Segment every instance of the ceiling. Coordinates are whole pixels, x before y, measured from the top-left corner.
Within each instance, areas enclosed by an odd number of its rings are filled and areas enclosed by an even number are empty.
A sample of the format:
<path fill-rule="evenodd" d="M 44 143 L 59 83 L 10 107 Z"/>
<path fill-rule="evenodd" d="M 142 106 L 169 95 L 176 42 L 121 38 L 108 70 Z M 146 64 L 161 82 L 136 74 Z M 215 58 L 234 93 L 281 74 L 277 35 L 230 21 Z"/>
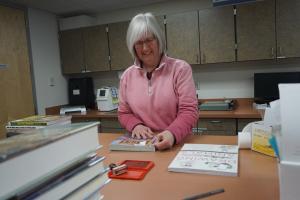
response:
<path fill-rule="evenodd" d="M 155 3 L 167 1 L 172 1 L 170 0 L 6 0 L 6 2 L 15 4 L 16 5 L 30 7 L 38 9 L 46 10 L 57 15 L 66 17 L 71 16 L 82 14 L 90 14 L 90 15 L 98 13 L 110 11 L 120 9 L 132 7 L 149 5 Z"/>

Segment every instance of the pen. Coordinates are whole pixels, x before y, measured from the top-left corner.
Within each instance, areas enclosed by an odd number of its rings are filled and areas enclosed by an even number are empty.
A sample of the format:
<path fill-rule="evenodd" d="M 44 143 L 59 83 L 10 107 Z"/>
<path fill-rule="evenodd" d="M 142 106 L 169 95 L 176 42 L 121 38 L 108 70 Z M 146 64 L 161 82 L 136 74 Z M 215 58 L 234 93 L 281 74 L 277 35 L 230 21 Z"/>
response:
<path fill-rule="evenodd" d="M 184 198 L 183 200 L 195 200 L 204 198 L 217 194 L 221 193 L 225 191 L 223 188 L 219 188 L 221 189 L 218 189 L 204 193 L 199 194 Z"/>

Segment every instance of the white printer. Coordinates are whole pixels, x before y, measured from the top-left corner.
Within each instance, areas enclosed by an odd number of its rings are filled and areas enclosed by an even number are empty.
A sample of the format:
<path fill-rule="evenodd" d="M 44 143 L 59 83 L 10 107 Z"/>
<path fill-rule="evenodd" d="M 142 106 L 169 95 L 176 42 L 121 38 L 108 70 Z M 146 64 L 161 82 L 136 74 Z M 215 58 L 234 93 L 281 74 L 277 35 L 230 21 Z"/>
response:
<path fill-rule="evenodd" d="M 118 108 L 118 89 L 115 87 L 102 87 L 104 88 L 97 89 L 97 98 L 96 96 L 98 110 L 101 111 L 110 111 L 114 110 Z"/>

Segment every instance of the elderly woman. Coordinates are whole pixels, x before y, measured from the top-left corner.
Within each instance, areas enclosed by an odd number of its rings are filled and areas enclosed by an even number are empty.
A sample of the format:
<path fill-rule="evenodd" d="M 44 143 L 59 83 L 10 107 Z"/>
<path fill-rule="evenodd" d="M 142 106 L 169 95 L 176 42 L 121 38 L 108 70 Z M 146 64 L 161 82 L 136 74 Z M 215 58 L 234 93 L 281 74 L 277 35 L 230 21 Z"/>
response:
<path fill-rule="evenodd" d="M 165 55 L 165 40 L 164 35 L 154 16 L 150 13 L 136 15 L 130 22 L 127 33 L 127 46 L 135 61 L 133 65 L 126 69 L 121 78 L 120 85 L 118 117 L 121 125 L 131 132 L 132 137 L 142 138 L 157 137 L 156 148 L 160 150 L 171 148 L 174 144 L 179 143 L 184 139 L 184 137 L 191 133 L 193 125 L 197 122 L 198 114 L 196 92 L 190 65 L 182 60 L 171 58 Z"/>

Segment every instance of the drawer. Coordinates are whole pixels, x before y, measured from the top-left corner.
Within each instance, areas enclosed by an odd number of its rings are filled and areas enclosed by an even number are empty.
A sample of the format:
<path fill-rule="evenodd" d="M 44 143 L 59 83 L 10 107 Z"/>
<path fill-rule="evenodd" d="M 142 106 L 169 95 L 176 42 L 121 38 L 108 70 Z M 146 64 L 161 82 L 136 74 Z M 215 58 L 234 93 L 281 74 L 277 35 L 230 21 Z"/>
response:
<path fill-rule="evenodd" d="M 207 131 L 198 132 L 199 135 L 220 135 L 229 136 L 236 135 L 236 132 L 233 130 L 223 130 L 211 131 L 207 130 Z"/>
<path fill-rule="evenodd" d="M 127 131 L 123 128 L 121 126 L 118 120 L 114 118 L 109 118 L 107 119 L 101 119 L 101 132 L 106 133 L 123 133 Z"/>
<path fill-rule="evenodd" d="M 229 129 L 231 130 L 235 130 L 235 125 L 236 127 L 235 120 L 236 119 L 199 119 L 198 124 L 198 129 L 201 128 L 202 128 L 213 131 L 216 130 L 216 131 L 221 130 L 225 130 Z"/>
<path fill-rule="evenodd" d="M 125 129 L 121 128 L 113 128 L 101 127 L 100 132 L 105 133 L 126 133 L 127 131 Z"/>
<path fill-rule="evenodd" d="M 88 118 L 84 117 L 80 118 L 81 117 L 75 117 L 77 118 L 72 117 L 71 121 L 73 122 L 71 123 L 84 122 L 99 122 L 99 118 Z M 101 132 L 101 125 L 102 124 L 98 125 L 98 132 Z"/>
<path fill-rule="evenodd" d="M 71 123 L 82 122 L 99 122 L 99 118 L 91 118 L 81 117 L 83 118 L 75 117 L 77 118 L 72 117 L 71 121 L 73 122 Z"/>
<path fill-rule="evenodd" d="M 236 120 L 234 119 L 200 119 L 199 118 L 197 130 L 198 128 L 198 133 L 213 135 L 235 135 L 236 133 Z"/>
<path fill-rule="evenodd" d="M 238 119 L 238 130 L 239 132 L 242 131 L 245 126 L 250 123 L 255 121 L 259 121 L 262 119 Z"/>

